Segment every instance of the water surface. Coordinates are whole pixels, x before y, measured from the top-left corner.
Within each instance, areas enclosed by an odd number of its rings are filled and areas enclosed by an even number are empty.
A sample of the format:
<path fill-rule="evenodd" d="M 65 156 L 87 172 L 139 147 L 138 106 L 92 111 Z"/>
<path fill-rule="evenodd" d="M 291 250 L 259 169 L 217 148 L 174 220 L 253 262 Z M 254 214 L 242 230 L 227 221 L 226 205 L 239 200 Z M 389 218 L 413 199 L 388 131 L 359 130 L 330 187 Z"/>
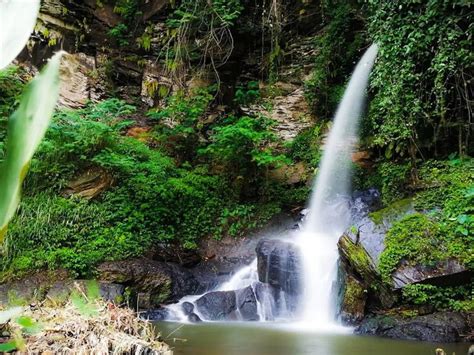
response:
<path fill-rule="evenodd" d="M 438 344 L 419 342 L 393 340 L 374 337 L 340 334 L 305 332 L 284 324 L 228 323 L 206 323 L 195 325 L 164 322 L 157 324 L 163 338 L 174 350 L 174 355 L 332 355 L 434 355 L 436 348 L 441 347 L 449 354 L 463 355 L 467 354 L 469 344 Z"/>

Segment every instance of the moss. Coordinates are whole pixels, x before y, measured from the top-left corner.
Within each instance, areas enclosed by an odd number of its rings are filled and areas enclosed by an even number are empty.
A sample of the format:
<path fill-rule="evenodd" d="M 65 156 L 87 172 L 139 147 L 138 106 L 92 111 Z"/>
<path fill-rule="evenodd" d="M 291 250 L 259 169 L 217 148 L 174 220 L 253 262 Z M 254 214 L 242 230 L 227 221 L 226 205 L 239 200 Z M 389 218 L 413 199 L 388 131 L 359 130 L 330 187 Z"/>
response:
<path fill-rule="evenodd" d="M 407 198 L 405 199 L 399 200 L 392 203 L 386 207 L 377 211 L 370 213 L 369 216 L 374 223 L 378 225 L 385 223 L 390 223 L 399 218 L 410 211 L 413 207 L 413 202 L 411 198 Z"/>
<path fill-rule="evenodd" d="M 360 282 L 355 279 L 349 276 L 346 280 L 344 295 L 344 308 L 347 310 L 356 311 L 361 307 L 361 302 L 364 302 L 365 294 L 365 290 L 362 286 Z"/>
<path fill-rule="evenodd" d="M 379 269 L 383 279 L 390 284 L 391 280 L 391 274 L 398 266 L 403 259 L 411 264 L 421 263 L 426 264 L 430 263 L 434 264 L 438 260 L 442 259 L 444 255 L 438 239 L 439 228 L 437 224 L 427 216 L 419 213 L 415 213 L 407 216 L 394 223 L 386 235 L 385 243 L 386 247 L 382 253 L 380 259 Z"/>
<path fill-rule="evenodd" d="M 357 275 L 359 275 L 369 287 L 371 291 L 381 302 L 384 307 L 391 307 L 395 301 L 396 296 L 391 291 L 382 281 L 369 256 L 363 247 L 355 243 L 345 234 L 339 241 L 338 246 L 341 256 Z"/>
<path fill-rule="evenodd" d="M 473 246 L 474 230 L 474 188 L 474 160 L 470 158 L 462 159 L 454 159 L 447 161 L 428 161 L 420 167 L 420 189 L 413 198 L 415 208 L 418 212 L 406 216 L 394 223 L 387 233 L 385 241 L 386 248 L 381 255 L 379 267 L 379 271 L 386 282 L 390 283 L 392 274 L 402 261 L 410 265 L 418 265 L 433 266 L 449 258 L 454 258 L 458 260 L 470 269 L 474 268 Z M 377 222 L 383 221 L 382 211 L 371 214 L 372 219 Z M 406 204 L 406 200 L 402 200 L 396 204 L 402 206 Z"/>
<path fill-rule="evenodd" d="M 171 293 L 171 282 L 170 280 L 166 280 L 163 284 L 159 292 L 160 293 L 154 294 L 152 296 L 152 303 L 157 306 L 165 302 L 170 299 Z"/>

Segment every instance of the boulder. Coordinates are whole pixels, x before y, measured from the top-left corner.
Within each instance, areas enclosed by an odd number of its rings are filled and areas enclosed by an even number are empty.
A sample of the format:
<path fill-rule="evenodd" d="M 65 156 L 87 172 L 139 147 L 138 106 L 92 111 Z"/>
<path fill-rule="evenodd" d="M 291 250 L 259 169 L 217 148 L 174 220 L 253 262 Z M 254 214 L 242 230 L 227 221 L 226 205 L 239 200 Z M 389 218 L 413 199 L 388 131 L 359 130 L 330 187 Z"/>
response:
<path fill-rule="evenodd" d="M 347 233 L 350 238 L 355 242 L 360 243 L 367 252 L 375 266 L 378 265 L 380 256 L 385 247 L 384 241 L 386 233 L 391 226 L 393 222 L 401 218 L 412 211 L 413 207 L 411 199 L 400 200 L 380 210 L 381 205 L 380 196 L 377 190 L 371 189 L 360 192 L 355 192 L 352 198 L 351 207 L 352 224 L 357 228 L 357 233 Z"/>
<path fill-rule="evenodd" d="M 199 287 L 198 283 L 192 274 L 186 269 L 174 264 L 161 262 L 143 258 L 112 262 L 106 262 L 98 266 L 97 270 L 100 276 L 100 280 L 110 282 L 122 284 L 130 287 L 133 295 L 138 296 L 139 308 L 146 309 L 159 307 L 161 304 L 175 302 L 185 295 L 195 294 Z"/>
<path fill-rule="evenodd" d="M 446 343 L 461 341 L 461 336 L 467 332 L 468 326 L 466 319 L 462 314 L 454 312 L 439 312 L 432 314 L 405 319 L 399 316 L 379 315 L 366 318 L 356 330 L 356 333 L 374 335 L 397 339 Z"/>
<path fill-rule="evenodd" d="M 170 313 L 169 309 L 165 308 L 161 308 L 154 310 L 150 310 L 140 313 L 140 318 L 152 321 L 163 321 L 168 319 L 170 315 Z"/>
<path fill-rule="evenodd" d="M 194 304 L 193 304 L 190 302 L 183 302 L 183 304 L 181 306 L 184 313 L 184 314 L 189 316 L 189 315 L 193 313 L 194 309 Z"/>
<path fill-rule="evenodd" d="M 40 302 L 44 300 L 48 292 L 56 282 L 63 282 L 68 279 L 68 273 L 64 270 L 58 270 L 53 273 L 51 272 L 37 272 L 22 279 L 0 284 L 0 307 L 7 307 L 23 305 Z"/>
<path fill-rule="evenodd" d="M 269 284 L 291 295 L 297 295 L 301 294 L 302 262 L 299 248 L 293 243 L 287 241 L 276 239 L 263 239 L 258 242 L 256 249 L 258 264 L 258 271 L 259 281 Z"/>
<path fill-rule="evenodd" d="M 199 316 L 194 313 L 193 313 L 188 316 L 188 320 L 192 323 L 197 323 L 202 322 L 202 321 Z"/>
<path fill-rule="evenodd" d="M 239 313 L 239 320 L 252 321 L 258 321 L 259 319 L 256 296 L 251 286 L 246 287 L 246 288 L 235 291 L 236 295 L 236 303 L 237 309 Z"/>
<path fill-rule="evenodd" d="M 393 285 L 395 289 L 399 289 L 405 287 L 406 285 L 418 283 L 427 283 L 440 286 L 453 285 L 457 285 L 469 282 L 472 276 L 472 272 L 463 265 L 454 259 L 447 259 L 437 263 L 434 265 L 410 265 L 406 262 L 402 262 L 392 275 Z"/>
<path fill-rule="evenodd" d="M 233 320 L 237 319 L 235 312 L 237 308 L 236 303 L 236 293 L 233 291 L 216 291 L 207 293 L 198 299 L 195 303 L 196 307 L 199 312 L 204 318 L 206 320 L 216 321 L 217 320 Z"/>
<path fill-rule="evenodd" d="M 346 233 L 338 240 L 338 247 L 342 262 L 346 270 L 350 273 L 354 274 L 358 279 L 362 281 L 365 287 L 375 290 L 374 295 L 380 302 L 384 308 L 388 308 L 392 306 L 396 300 L 395 296 L 389 287 L 384 283 L 382 281 L 370 257 L 361 244 L 355 243 Z"/>
<path fill-rule="evenodd" d="M 343 323 L 350 325 L 359 323 L 363 318 L 365 314 L 365 309 L 367 298 L 367 291 L 365 285 L 355 277 L 347 273 L 345 277 L 339 316 Z"/>

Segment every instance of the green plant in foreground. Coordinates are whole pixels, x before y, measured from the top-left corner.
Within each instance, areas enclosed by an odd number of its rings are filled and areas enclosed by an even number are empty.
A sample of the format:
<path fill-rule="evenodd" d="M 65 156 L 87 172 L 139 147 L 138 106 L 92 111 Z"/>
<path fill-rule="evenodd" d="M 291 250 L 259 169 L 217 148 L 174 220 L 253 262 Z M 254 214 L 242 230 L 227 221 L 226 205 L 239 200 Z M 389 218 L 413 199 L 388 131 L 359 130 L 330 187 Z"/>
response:
<path fill-rule="evenodd" d="M 59 66 L 62 53 L 57 53 L 38 76 L 28 85 L 21 99 L 20 105 L 10 118 L 8 124 L 8 133 L 6 145 L 6 156 L 0 168 L 0 242 L 4 239 L 7 228 L 7 224 L 14 214 L 19 202 L 21 185 L 26 175 L 30 161 L 34 153 L 45 133 L 55 106 L 59 92 Z"/>

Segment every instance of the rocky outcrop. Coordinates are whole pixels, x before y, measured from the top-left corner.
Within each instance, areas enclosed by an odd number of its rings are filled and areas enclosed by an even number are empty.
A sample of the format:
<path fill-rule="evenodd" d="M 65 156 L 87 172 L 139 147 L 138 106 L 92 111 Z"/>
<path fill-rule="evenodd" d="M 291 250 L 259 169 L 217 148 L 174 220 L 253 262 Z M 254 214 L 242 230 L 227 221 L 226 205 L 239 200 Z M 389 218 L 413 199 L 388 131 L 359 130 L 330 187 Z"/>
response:
<path fill-rule="evenodd" d="M 394 294 L 388 286 L 383 283 L 367 252 L 361 245 L 354 242 L 352 240 L 346 233 L 339 240 L 338 247 L 341 257 L 347 271 L 356 275 L 359 280 L 363 280 L 364 285 L 368 289 L 376 290 L 373 294 L 380 302 L 383 308 L 390 308 L 394 303 L 396 298 Z"/>
<path fill-rule="evenodd" d="M 74 291 L 80 291 L 87 293 L 90 283 L 96 281 L 84 280 L 74 280 L 69 278 L 66 271 L 59 270 L 54 273 L 45 272 L 41 273 L 39 272 L 20 280 L 10 282 L 0 285 L 0 307 L 9 307 L 19 305 L 37 304 L 40 303 L 49 306 L 58 306 L 66 303 Z M 108 282 L 98 282 L 99 292 L 102 299 L 119 304 L 124 301 L 125 285 Z"/>
<path fill-rule="evenodd" d="M 472 272 L 458 261 L 454 259 L 448 259 L 439 262 L 434 265 L 411 265 L 405 262 L 403 262 L 395 271 L 392 275 L 393 285 L 395 289 L 399 289 L 405 287 L 406 285 L 418 283 L 427 283 L 440 286 L 453 285 L 468 283 L 472 276 Z"/>
<path fill-rule="evenodd" d="M 128 298 L 141 309 L 157 308 L 162 304 L 175 302 L 185 295 L 196 294 L 199 288 L 199 284 L 192 274 L 186 269 L 175 264 L 156 261 L 143 258 L 114 262 L 107 262 L 98 266 L 99 279 L 98 279 L 100 295 L 106 300 L 121 304 Z M 87 290 L 88 281 L 71 279 L 65 270 L 53 273 L 45 272 L 35 274 L 21 280 L 0 285 L 0 305 L 5 306 L 19 304 L 26 304 L 45 301 L 55 304 L 61 304 L 67 301 L 72 291 L 78 287 Z"/>
<path fill-rule="evenodd" d="M 339 311 L 339 317 L 343 323 L 349 325 L 358 324 L 363 318 L 365 314 L 365 310 L 367 299 L 367 288 L 360 280 L 349 274 L 345 273 L 342 292 L 341 303 Z"/>
<path fill-rule="evenodd" d="M 393 222 L 401 218 L 413 210 L 412 200 L 408 199 L 398 201 L 384 208 L 381 208 L 380 194 L 374 189 L 370 189 L 362 192 L 356 192 L 353 197 L 351 207 L 351 215 L 358 216 L 354 222 L 354 226 L 357 228 L 357 233 L 348 233 L 348 235 L 353 241 L 361 244 L 368 254 L 373 264 L 377 267 L 380 256 L 385 247 L 384 243 L 386 233 L 391 226 Z"/>
<path fill-rule="evenodd" d="M 236 293 L 233 291 L 217 291 L 213 292 L 210 292 L 199 298 L 195 303 L 197 309 L 202 316 L 207 320 L 236 320 L 237 316 L 235 313 L 237 308 L 236 305 Z"/>
<path fill-rule="evenodd" d="M 213 321 L 220 320 L 236 320 L 253 321 L 260 320 L 257 311 L 257 300 L 251 285 L 243 289 L 228 291 L 217 291 L 207 293 L 194 302 L 198 313 L 203 316 L 205 320 L 209 320 Z M 185 305 L 190 316 L 195 308 L 190 307 L 192 304 Z"/>
<path fill-rule="evenodd" d="M 107 262 L 99 265 L 97 269 L 100 276 L 100 280 L 125 285 L 136 295 L 138 307 L 142 309 L 156 308 L 165 303 L 175 302 L 185 295 L 190 295 L 195 294 L 199 288 L 199 284 L 192 274 L 187 270 L 175 264 L 167 263 L 146 259 L 132 259 L 118 262 Z"/>
<path fill-rule="evenodd" d="M 287 241 L 276 239 L 261 239 L 257 245 L 256 250 L 258 262 L 258 275 L 261 282 L 269 284 L 276 288 L 281 290 L 290 295 L 299 295 L 301 291 L 302 273 L 302 262 L 299 248 L 294 244 Z"/>
<path fill-rule="evenodd" d="M 451 312 L 440 312 L 432 314 L 405 319 L 399 316 L 379 315 L 366 318 L 357 329 L 356 332 L 360 334 L 366 334 L 398 339 L 426 341 L 432 342 L 447 343 L 459 341 L 464 334 L 468 331 L 469 326 L 465 317 L 459 313 Z"/>
<path fill-rule="evenodd" d="M 188 250 L 182 250 L 178 248 L 161 248 L 154 254 L 153 258 L 167 257 L 169 261 L 178 262 L 184 265 L 193 266 L 192 271 L 196 278 L 203 287 L 202 292 L 212 289 L 226 281 L 238 270 L 247 265 L 251 264 L 255 258 L 255 249 L 260 239 L 265 235 L 272 235 L 274 236 L 285 235 L 295 226 L 295 219 L 291 216 L 286 214 L 282 214 L 277 216 L 263 229 L 242 238 L 230 237 L 230 236 L 217 240 L 214 238 L 208 238 L 201 240 L 198 251 L 198 255 L 194 254 Z"/>
<path fill-rule="evenodd" d="M 60 74 L 60 80 L 61 82 L 58 103 L 59 106 L 74 109 L 83 107 L 89 100 L 93 99 L 98 100 L 103 94 L 95 90 L 93 77 L 94 73 L 96 73 L 95 58 L 82 53 L 64 55 L 61 61 Z"/>
<path fill-rule="evenodd" d="M 87 199 L 92 199 L 96 197 L 110 187 L 113 181 L 112 177 L 109 173 L 102 169 L 98 168 L 91 168 L 80 175 L 68 183 L 66 187 L 62 192 L 63 196 L 68 197 L 72 196 L 76 196 Z"/>

